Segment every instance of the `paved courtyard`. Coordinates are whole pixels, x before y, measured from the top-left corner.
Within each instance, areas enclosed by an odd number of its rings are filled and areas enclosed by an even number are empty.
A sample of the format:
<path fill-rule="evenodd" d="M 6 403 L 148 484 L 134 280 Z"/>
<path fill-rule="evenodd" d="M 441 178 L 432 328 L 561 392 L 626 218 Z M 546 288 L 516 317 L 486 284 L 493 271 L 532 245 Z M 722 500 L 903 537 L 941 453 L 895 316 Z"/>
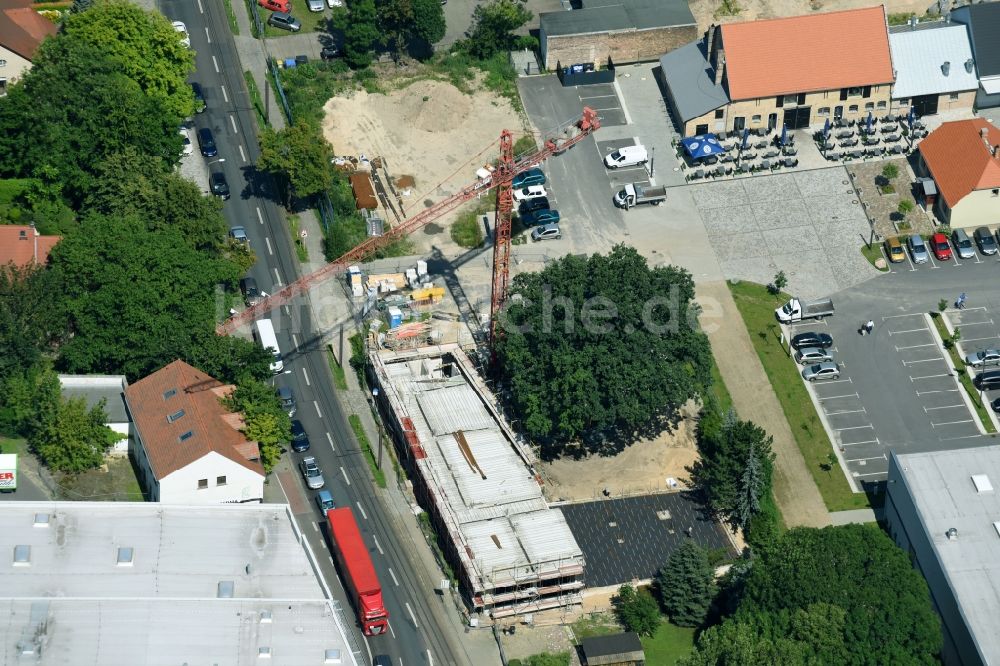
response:
<path fill-rule="evenodd" d="M 689 188 L 699 214 L 704 222 L 726 278 L 751 280 L 765 284 L 771 282 L 778 271 L 784 271 L 789 281 L 787 289 L 806 299 L 823 296 L 879 275 L 860 252 L 861 243 L 869 238 L 870 227 L 842 166 L 823 169 L 693 185 Z"/>

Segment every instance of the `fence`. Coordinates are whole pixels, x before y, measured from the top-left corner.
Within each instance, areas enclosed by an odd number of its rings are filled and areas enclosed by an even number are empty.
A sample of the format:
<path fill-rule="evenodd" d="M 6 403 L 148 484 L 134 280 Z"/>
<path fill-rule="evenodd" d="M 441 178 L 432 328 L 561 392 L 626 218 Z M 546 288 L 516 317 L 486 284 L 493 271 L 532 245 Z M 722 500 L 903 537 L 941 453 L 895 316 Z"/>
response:
<path fill-rule="evenodd" d="M 604 83 L 612 83 L 615 79 L 615 67 L 611 58 L 608 56 L 606 68 L 598 70 L 591 68 L 591 71 L 573 71 L 578 70 L 586 69 L 586 65 L 572 65 L 568 67 L 563 67 L 559 61 L 557 61 L 556 73 L 563 86 L 567 86 L 590 85 Z"/>

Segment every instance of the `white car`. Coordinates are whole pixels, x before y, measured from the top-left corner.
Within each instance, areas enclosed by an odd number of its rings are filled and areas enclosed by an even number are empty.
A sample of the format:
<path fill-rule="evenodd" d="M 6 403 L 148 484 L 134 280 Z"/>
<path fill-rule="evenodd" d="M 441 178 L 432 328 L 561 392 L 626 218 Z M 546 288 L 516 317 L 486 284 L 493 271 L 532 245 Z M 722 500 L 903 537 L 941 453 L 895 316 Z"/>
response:
<path fill-rule="evenodd" d="M 193 144 L 191 138 L 190 130 L 185 127 L 179 127 L 179 133 L 182 138 L 182 155 L 190 155 L 194 153 Z"/>
<path fill-rule="evenodd" d="M 309 11 L 314 12 L 320 12 L 324 11 L 324 5 L 323 0 L 307 0 L 307 4 Z"/>
<path fill-rule="evenodd" d="M 327 3 L 330 9 L 334 8 L 341 7 L 343 6 L 343 0 L 327 0 Z"/>
<path fill-rule="evenodd" d="M 180 21 L 173 21 L 172 25 L 175 31 L 181 35 L 181 43 L 185 46 L 189 48 L 191 47 L 190 37 L 185 24 Z"/>
<path fill-rule="evenodd" d="M 545 187 L 542 185 L 532 185 L 514 191 L 513 196 L 515 201 L 520 201 L 542 197 L 546 197 L 547 193 Z"/>

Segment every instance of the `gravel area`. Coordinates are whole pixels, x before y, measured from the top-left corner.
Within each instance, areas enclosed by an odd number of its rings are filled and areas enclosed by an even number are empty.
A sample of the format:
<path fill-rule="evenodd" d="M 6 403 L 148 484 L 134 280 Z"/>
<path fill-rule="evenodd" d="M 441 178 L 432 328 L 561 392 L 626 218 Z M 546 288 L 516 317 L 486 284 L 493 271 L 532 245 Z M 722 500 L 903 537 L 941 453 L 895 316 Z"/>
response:
<path fill-rule="evenodd" d="M 874 222 L 876 233 L 884 238 L 892 236 L 914 233 L 928 234 L 933 233 L 933 224 L 931 219 L 918 204 L 912 194 L 912 185 L 915 179 L 907 161 L 904 157 L 890 160 L 850 164 L 847 170 L 855 186 L 861 195 L 861 200 L 868 215 Z M 898 170 L 898 176 L 890 181 L 895 193 L 882 194 L 877 187 L 882 171 L 887 164 L 894 164 Z M 905 220 L 911 225 L 911 229 L 902 229 L 898 226 L 900 221 L 897 211 L 900 202 L 906 198 L 915 206 Z"/>

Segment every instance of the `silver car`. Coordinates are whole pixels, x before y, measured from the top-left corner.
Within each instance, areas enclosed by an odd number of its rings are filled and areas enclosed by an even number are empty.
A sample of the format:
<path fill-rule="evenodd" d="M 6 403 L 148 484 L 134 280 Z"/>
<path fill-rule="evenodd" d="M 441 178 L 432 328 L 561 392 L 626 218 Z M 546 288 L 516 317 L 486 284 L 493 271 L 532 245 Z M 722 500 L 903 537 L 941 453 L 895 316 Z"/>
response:
<path fill-rule="evenodd" d="M 804 368 L 801 374 L 804 380 L 812 381 L 830 379 L 838 379 L 840 375 L 840 368 L 838 364 L 834 362 L 823 362 Z"/>
<path fill-rule="evenodd" d="M 559 226 L 556 224 L 545 224 L 534 229 L 531 234 L 532 240 L 537 241 L 552 239 L 557 239 L 561 238 L 561 232 Z"/>
<path fill-rule="evenodd" d="M 320 12 L 324 11 L 324 4 L 323 0 L 307 0 L 308 9 L 312 12 Z"/>
<path fill-rule="evenodd" d="M 985 349 L 966 356 L 965 360 L 968 365 L 975 367 L 981 367 L 991 365 L 996 365 L 1000 364 L 1000 350 L 994 349 Z"/>
<path fill-rule="evenodd" d="M 232 239 L 245 246 L 249 247 L 249 241 L 244 227 L 241 226 L 231 227 L 229 234 Z"/>
<path fill-rule="evenodd" d="M 952 242 L 959 257 L 963 259 L 971 258 L 975 257 L 975 250 L 972 242 L 964 229 L 955 229 L 952 233 Z"/>
<path fill-rule="evenodd" d="M 795 356 L 796 362 L 803 365 L 807 365 L 831 361 L 835 360 L 833 356 L 827 349 L 816 347 L 807 347 L 796 352 Z"/>
<path fill-rule="evenodd" d="M 319 489 L 324 487 L 325 483 L 322 473 L 314 457 L 310 456 L 304 458 L 300 463 L 300 469 L 309 489 Z"/>
<path fill-rule="evenodd" d="M 926 244 L 921 235 L 917 234 L 912 234 L 907 241 L 913 262 L 916 264 L 926 263 L 929 259 L 929 255 Z"/>

